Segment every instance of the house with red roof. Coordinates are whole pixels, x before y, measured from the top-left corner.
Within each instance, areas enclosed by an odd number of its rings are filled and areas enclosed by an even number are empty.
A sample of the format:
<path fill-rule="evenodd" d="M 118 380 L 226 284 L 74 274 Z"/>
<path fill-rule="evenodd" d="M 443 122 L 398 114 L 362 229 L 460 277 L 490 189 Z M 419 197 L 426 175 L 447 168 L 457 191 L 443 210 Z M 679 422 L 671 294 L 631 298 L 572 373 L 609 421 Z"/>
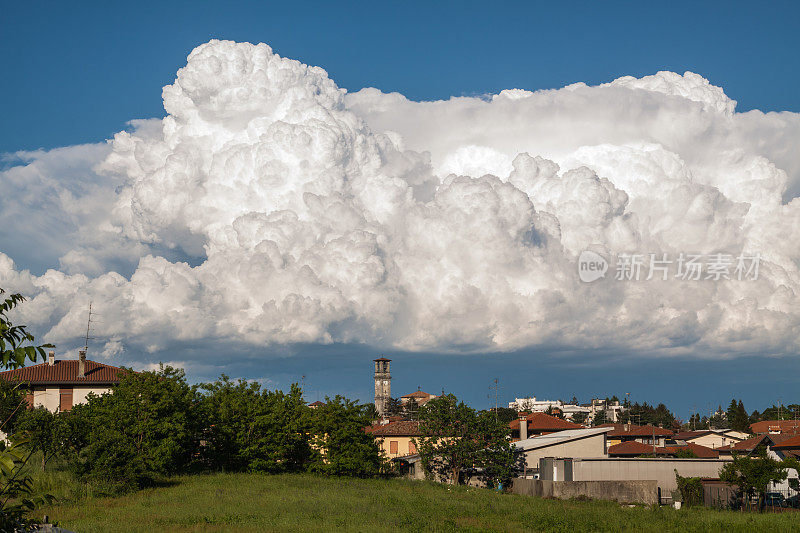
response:
<path fill-rule="evenodd" d="M 704 429 L 706 430 L 683 431 L 677 433 L 666 441 L 668 445 L 673 441 L 677 446 L 682 442 L 689 444 L 695 444 L 714 449 L 743 441 L 748 438 L 748 434 L 738 431 L 730 429 Z"/>
<path fill-rule="evenodd" d="M 750 425 L 751 432 L 755 434 L 768 434 L 772 435 L 779 434 L 800 435 L 800 420 L 767 420 L 756 422 Z"/>
<path fill-rule="evenodd" d="M 610 446 L 608 449 L 608 455 L 613 458 L 651 456 L 679 457 L 690 451 L 696 458 L 710 459 L 716 459 L 720 456 L 719 452 L 713 449 L 693 443 L 681 445 L 660 447 L 647 444 L 634 440 L 629 440 L 624 442 Z"/>
<path fill-rule="evenodd" d="M 779 461 L 785 458 L 795 456 L 800 452 L 800 435 L 786 434 L 760 434 L 745 440 L 717 450 L 720 454 L 720 458 L 732 458 L 739 455 L 752 456 L 766 451 L 767 456 Z M 777 484 L 771 484 L 771 490 L 787 490 L 791 485 L 791 479 L 798 479 L 798 472 L 793 469 L 788 469 L 787 479 Z"/>
<path fill-rule="evenodd" d="M 628 423 L 624 424 L 610 424 L 603 424 L 596 427 L 608 427 L 613 429 L 607 435 L 608 442 L 610 446 L 630 441 L 634 441 L 652 446 L 663 447 L 666 443 L 666 439 L 674 436 L 673 431 L 667 429 L 649 425 L 643 425 L 641 426 Z"/>
<path fill-rule="evenodd" d="M 376 441 L 389 459 L 394 459 L 416 454 L 417 449 L 413 439 L 422 435 L 421 434 L 418 421 L 405 420 L 399 419 L 385 419 L 373 425 L 365 428 L 365 432 L 375 437 Z"/>
<path fill-rule="evenodd" d="M 585 429 L 584 426 L 574 423 L 540 412 L 536 412 L 528 414 L 521 414 L 519 419 L 514 420 L 510 422 L 511 438 L 512 442 L 529 438 L 534 436 L 547 434 L 566 430 L 581 429 Z"/>
<path fill-rule="evenodd" d="M 0 379 L 14 383 L 19 383 L 21 389 L 25 391 L 28 407 L 44 407 L 52 412 L 67 411 L 74 405 L 87 402 L 90 394 L 101 395 L 111 391 L 119 382 L 124 369 L 86 359 L 86 350 L 80 350 L 78 360 L 57 360 L 53 351 L 49 353 L 47 362 L 8 371 L 0 372 Z"/>
<path fill-rule="evenodd" d="M 795 436 L 790 436 L 786 439 L 781 439 L 779 443 L 774 444 L 772 448 L 777 453 L 786 457 L 795 457 L 800 459 L 800 435 Z"/>

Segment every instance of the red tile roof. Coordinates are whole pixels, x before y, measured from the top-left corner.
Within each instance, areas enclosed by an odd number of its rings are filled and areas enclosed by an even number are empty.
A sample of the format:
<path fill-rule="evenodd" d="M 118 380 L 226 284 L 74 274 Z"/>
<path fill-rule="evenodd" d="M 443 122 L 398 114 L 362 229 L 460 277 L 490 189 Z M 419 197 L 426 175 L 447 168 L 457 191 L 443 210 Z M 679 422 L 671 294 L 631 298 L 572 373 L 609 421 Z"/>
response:
<path fill-rule="evenodd" d="M 388 424 L 377 424 L 365 428 L 365 432 L 369 433 L 376 436 L 417 436 L 421 435 L 418 421 L 401 420 L 389 422 Z"/>
<path fill-rule="evenodd" d="M 640 426 L 632 424 L 615 424 L 609 423 L 607 424 L 603 424 L 597 427 L 613 427 L 614 429 L 606 434 L 609 437 L 632 437 L 663 436 L 661 437 L 673 436 L 674 434 L 671 430 L 649 425 Z"/>
<path fill-rule="evenodd" d="M 528 427 L 528 433 L 534 432 L 557 431 L 572 429 L 584 429 L 584 426 L 542 413 L 533 413 L 526 416 Z M 519 431 L 520 427 L 520 420 L 517 419 L 510 422 L 510 429 Z"/>
<path fill-rule="evenodd" d="M 794 448 L 800 449 L 800 435 L 794 436 L 785 440 L 781 440 L 781 442 L 774 445 L 772 448 L 777 449 L 796 449 Z"/>
<path fill-rule="evenodd" d="M 0 379 L 8 381 L 15 381 L 28 382 L 35 385 L 54 384 L 65 385 L 96 384 L 115 384 L 119 382 L 121 374 L 126 370 L 89 360 L 85 360 L 85 377 L 78 378 L 78 360 L 56 360 L 53 365 L 45 363 L 8 371 L 0 372 Z"/>
<path fill-rule="evenodd" d="M 684 446 L 667 446 L 663 448 L 658 448 L 658 453 L 675 454 L 683 450 L 690 450 L 699 458 L 719 458 L 719 453 L 717 450 L 693 443 L 688 443 Z"/>
<path fill-rule="evenodd" d="M 641 443 L 637 441 L 629 441 L 611 446 L 608 449 L 609 456 L 620 456 L 653 454 L 654 450 L 654 446 Z"/>
<path fill-rule="evenodd" d="M 309 404 L 307 405 L 310 407 L 314 408 L 326 405 L 324 402 L 320 401 L 316 401 Z"/>
<path fill-rule="evenodd" d="M 416 392 L 402 396 L 402 398 L 428 398 L 434 395 L 420 391 L 414 391 Z"/>
<path fill-rule="evenodd" d="M 765 435 L 757 435 L 755 436 L 733 444 L 717 448 L 718 451 L 733 451 L 748 452 L 752 451 L 764 440 L 770 440 L 771 436 Z"/>
<path fill-rule="evenodd" d="M 796 420 L 769 420 L 765 421 L 761 421 L 751 424 L 750 427 L 752 432 L 758 434 L 763 434 L 775 432 L 782 433 L 800 434 L 800 421 Z"/>

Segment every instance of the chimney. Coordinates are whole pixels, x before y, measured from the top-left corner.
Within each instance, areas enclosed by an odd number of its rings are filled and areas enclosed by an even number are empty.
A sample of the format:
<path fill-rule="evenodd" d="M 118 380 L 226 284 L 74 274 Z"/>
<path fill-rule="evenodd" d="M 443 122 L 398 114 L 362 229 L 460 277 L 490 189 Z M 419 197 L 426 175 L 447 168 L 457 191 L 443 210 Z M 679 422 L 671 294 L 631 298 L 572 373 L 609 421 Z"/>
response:
<path fill-rule="evenodd" d="M 49 366 L 54 366 L 55 361 L 54 357 L 55 355 L 54 351 L 50 351 L 48 354 L 48 358 L 47 362 Z"/>
<path fill-rule="evenodd" d="M 520 427 L 520 440 L 524 440 L 528 438 L 527 418 L 528 417 L 523 415 L 519 417 Z"/>
<path fill-rule="evenodd" d="M 78 378 L 85 378 L 86 356 L 86 350 L 79 350 L 78 373 Z"/>

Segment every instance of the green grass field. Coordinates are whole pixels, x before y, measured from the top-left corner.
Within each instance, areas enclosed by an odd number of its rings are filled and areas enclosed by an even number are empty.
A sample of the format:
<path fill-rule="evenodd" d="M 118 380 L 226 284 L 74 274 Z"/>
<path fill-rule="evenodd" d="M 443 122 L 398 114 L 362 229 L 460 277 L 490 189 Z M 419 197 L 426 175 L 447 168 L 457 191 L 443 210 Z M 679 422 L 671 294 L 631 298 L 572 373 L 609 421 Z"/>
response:
<path fill-rule="evenodd" d="M 690 531 L 800 531 L 800 514 L 794 513 L 761 515 L 703 509 L 631 508 L 610 502 L 547 500 L 493 492 L 488 490 L 400 480 L 363 480 L 328 478 L 306 475 L 214 474 L 216 475 L 177 477 L 171 486 L 151 489 L 116 498 L 91 498 L 42 510 L 38 514 L 46 514 L 62 526 L 79 532 L 140 531 L 459 531 L 527 531 L 534 530 L 582 532 L 587 530 Z"/>

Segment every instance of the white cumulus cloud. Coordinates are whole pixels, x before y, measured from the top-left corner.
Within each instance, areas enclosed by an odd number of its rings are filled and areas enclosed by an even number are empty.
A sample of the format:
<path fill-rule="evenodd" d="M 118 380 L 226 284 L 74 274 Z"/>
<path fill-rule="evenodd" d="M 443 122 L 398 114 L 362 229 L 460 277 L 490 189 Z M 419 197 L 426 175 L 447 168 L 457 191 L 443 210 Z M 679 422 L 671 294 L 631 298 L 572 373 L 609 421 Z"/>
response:
<path fill-rule="evenodd" d="M 351 342 L 415 350 L 477 352 L 548 346 L 578 350 L 604 346 L 644 353 L 720 355 L 756 353 L 789 354 L 800 348 L 800 201 L 800 114 L 734 111 L 736 103 L 698 74 L 662 72 L 642 78 L 625 77 L 596 87 L 579 84 L 548 91 L 507 90 L 491 97 L 418 102 L 370 88 L 347 94 L 321 69 L 278 56 L 267 46 L 213 40 L 196 48 L 163 93 L 166 118 L 137 121 L 107 143 L 12 155 L 0 175 L 2 190 L 13 192 L 0 198 L 0 286 L 29 296 L 20 317 L 54 343 L 74 343 L 84 329 L 89 299 L 103 318 L 93 327 L 107 357 L 123 358 L 127 348 L 153 353 L 182 346 L 224 342 L 253 346 Z M 587 248 L 614 259 L 621 254 L 761 253 L 758 280 L 688 281 L 677 279 L 622 282 L 610 278 L 586 285 L 577 278 L 577 256 Z"/>

